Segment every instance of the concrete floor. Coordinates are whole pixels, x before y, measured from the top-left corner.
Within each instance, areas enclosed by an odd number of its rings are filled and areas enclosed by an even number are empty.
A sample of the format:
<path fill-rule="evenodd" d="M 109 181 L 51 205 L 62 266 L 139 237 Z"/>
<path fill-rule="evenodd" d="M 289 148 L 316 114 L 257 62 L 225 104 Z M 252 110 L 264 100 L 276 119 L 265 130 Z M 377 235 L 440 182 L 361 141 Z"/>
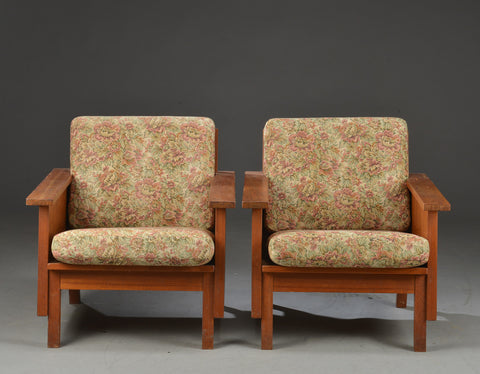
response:
<path fill-rule="evenodd" d="M 440 216 L 439 305 L 439 317 L 437 322 L 427 322 L 427 353 L 413 353 L 413 310 L 411 297 L 405 310 L 395 308 L 395 296 L 380 294 L 337 294 L 281 293 L 275 295 L 274 351 L 260 351 L 260 322 L 250 318 L 250 226 L 248 213 L 236 210 L 228 215 L 227 242 L 226 319 L 215 321 L 215 350 L 201 351 L 201 293 L 82 291 L 82 305 L 69 305 L 66 292 L 62 301 L 62 348 L 46 349 L 47 317 L 36 317 L 36 216 L 30 215 L 11 219 L 1 224 L 0 247 L 0 373 L 191 373 L 215 372 L 236 373 L 250 372 L 300 373 L 304 370 L 326 373 L 362 372 L 409 373 L 480 373 L 480 275 L 477 269 L 480 262 L 480 245 L 477 232 L 479 223 L 468 226 L 443 225 Z"/>

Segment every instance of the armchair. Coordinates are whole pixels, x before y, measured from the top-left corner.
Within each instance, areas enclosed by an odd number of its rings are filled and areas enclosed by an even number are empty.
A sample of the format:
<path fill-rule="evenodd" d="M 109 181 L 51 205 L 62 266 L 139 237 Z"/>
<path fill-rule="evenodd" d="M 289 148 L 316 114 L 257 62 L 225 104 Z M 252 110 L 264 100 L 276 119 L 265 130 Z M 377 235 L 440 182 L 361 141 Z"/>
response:
<path fill-rule="evenodd" d="M 48 347 L 60 347 L 60 322 L 61 290 L 69 289 L 70 303 L 80 303 L 80 290 L 166 290 L 203 292 L 202 349 L 213 349 L 214 318 L 222 318 L 224 311 L 225 239 L 226 208 L 235 207 L 234 172 L 217 172 L 217 132 L 211 119 L 196 117 L 78 117 L 71 122 L 71 169 L 54 169 L 26 199 L 26 205 L 39 206 L 38 271 L 37 315 L 48 316 Z"/>
<path fill-rule="evenodd" d="M 299 118 L 295 119 L 272 119 L 267 122 L 263 135 L 263 172 L 246 172 L 242 207 L 252 209 L 252 318 L 261 318 L 262 349 L 272 349 L 273 313 L 273 292 L 346 292 L 397 293 L 396 306 L 405 307 L 408 293 L 414 293 L 414 351 L 426 351 L 426 320 L 436 320 L 437 236 L 438 211 L 450 210 L 450 205 L 425 174 L 408 174 L 408 135 L 405 121 L 397 118 Z"/>

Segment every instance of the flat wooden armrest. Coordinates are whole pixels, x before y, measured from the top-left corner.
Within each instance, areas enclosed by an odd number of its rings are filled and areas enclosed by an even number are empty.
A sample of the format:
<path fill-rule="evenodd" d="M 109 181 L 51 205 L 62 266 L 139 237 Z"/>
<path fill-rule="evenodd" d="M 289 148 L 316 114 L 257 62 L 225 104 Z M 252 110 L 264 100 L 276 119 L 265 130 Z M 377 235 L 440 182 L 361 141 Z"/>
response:
<path fill-rule="evenodd" d="M 450 211 L 451 207 L 450 203 L 445 198 L 430 179 L 428 178 L 426 174 L 420 173 L 411 174 L 407 182 L 407 186 L 415 200 L 419 203 L 421 208 L 425 211 Z"/>
<path fill-rule="evenodd" d="M 72 181 L 72 177 L 68 168 L 55 168 L 45 178 L 26 199 L 26 206 L 48 206 L 53 205 L 62 194 L 68 187 Z"/>
<path fill-rule="evenodd" d="M 264 209 L 268 207 L 268 181 L 263 172 L 253 171 L 246 171 L 245 174 L 245 179 L 244 184 L 242 206 L 243 208 Z"/>
<path fill-rule="evenodd" d="M 235 196 L 235 172 L 231 171 L 218 171 L 212 179 L 209 200 L 209 208 L 234 208 L 236 203 Z"/>

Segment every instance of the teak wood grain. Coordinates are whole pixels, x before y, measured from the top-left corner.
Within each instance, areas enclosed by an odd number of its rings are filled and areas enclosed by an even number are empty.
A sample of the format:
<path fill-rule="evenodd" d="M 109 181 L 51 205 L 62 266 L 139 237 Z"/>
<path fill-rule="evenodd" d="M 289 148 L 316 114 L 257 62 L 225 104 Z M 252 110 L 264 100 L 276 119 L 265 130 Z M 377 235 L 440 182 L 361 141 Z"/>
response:
<path fill-rule="evenodd" d="M 186 272 L 130 272 L 105 271 L 99 272 L 73 272 L 65 271 L 61 273 L 61 278 L 60 289 L 67 289 L 98 290 L 136 290 L 165 291 L 201 291 L 203 283 L 203 273 L 195 272 L 186 273 Z"/>
<path fill-rule="evenodd" d="M 333 268 L 311 267 L 288 267 L 266 264 L 262 266 L 262 272 L 275 273 L 279 273 L 322 274 L 344 274 L 348 275 L 352 274 L 365 275 L 387 275 L 406 275 L 427 274 L 429 270 L 425 267 L 407 268 Z"/>
<path fill-rule="evenodd" d="M 334 292 L 357 293 L 394 293 L 398 292 L 407 293 L 414 293 L 414 285 L 415 275 L 402 274 L 398 275 L 386 274 L 381 275 L 377 274 L 366 274 L 352 273 L 354 274 L 342 273 L 338 274 L 332 273 L 263 273 L 273 275 L 273 292 Z"/>
<path fill-rule="evenodd" d="M 407 181 L 407 186 L 413 196 L 418 202 L 424 211 L 451 211 L 451 205 L 427 176 L 426 174 L 420 173 L 412 173 Z"/>
<path fill-rule="evenodd" d="M 234 208 L 236 204 L 235 193 L 235 173 L 232 171 L 221 171 L 216 173 L 212 180 L 210 192 L 209 203 L 209 208 Z"/>
<path fill-rule="evenodd" d="M 53 205 L 56 201 L 68 187 L 71 183 L 72 177 L 70 174 L 70 170 L 65 168 L 55 168 L 45 178 L 26 199 L 26 206 L 48 206 Z"/>
<path fill-rule="evenodd" d="M 245 174 L 244 189 L 243 187 L 242 207 L 244 208 L 263 209 L 268 207 L 268 183 L 267 179 L 262 172 L 251 171 L 247 171 Z"/>
<path fill-rule="evenodd" d="M 160 266 L 120 265 L 79 265 L 67 264 L 55 261 L 48 263 L 48 270 L 56 270 L 74 272 L 101 272 L 114 271 L 119 273 L 140 272 L 148 273 L 149 272 L 157 273 L 162 272 L 173 272 L 177 273 L 188 272 L 186 273 L 195 272 L 203 273 L 215 271 L 215 267 L 211 265 L 195 266 L 180 266 L 176 267 L 172 266 Z"/>

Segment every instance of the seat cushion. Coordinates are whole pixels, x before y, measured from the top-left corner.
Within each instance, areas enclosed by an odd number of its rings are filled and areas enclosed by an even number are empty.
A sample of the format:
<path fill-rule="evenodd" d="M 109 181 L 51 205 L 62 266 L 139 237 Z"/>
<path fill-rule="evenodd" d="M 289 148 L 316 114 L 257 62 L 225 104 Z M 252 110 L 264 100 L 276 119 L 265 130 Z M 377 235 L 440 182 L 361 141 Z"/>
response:
<path fill-rule="evenodd" d="M 52 243 L 52 255 L 60 262 L 72 264 L 97 265 L 134 265 L 157 266 L 196 266 L 208 263 L 214 255 L 214 246 L 213 235 L 207 230 L 179 227 L 161 227 L 159 228 L 108 228 L 78 229 L 66 231 L 54 236 Z"/>
<path fill-rule="evenodd" d="M 268 250 L 271 260 L 278 265 L 296 267 L 332 267 L 336 268 L 347 267 L 376 268 L 406 268 L 419 266 L 426 263 L 429 257 L 429 244 L 427 239 L 413 234 L 387 231 L 377 231 L 325 230 L 291 230 L 278 232 L 270 236 L 268 244 Z"/>
<path fill-rule="evenodd" d="M 410 224 L 410 197 L 406 183 L 409 174 L 408 165 L 408 135 L 406 122 L 398 118 L 308 118 L 272 119 L 267 122 L 264 131 L 264 157 L 263 170 L 268 180 L 269 196 L 270 200 L 265 219 L 267 227 L 273 231 L 318 229 L 323 230 L 373 230 L 406 231 Z"/>
<path fill-rule="evenodd" d="M 69 209 L 69 219 L 71 228 L 123 227 L 150 227 L 177 226 L 207 229 L 213 225 L 213 210 L 208 207 L 210 182 L 215 172 L 215 127 L 212 119 L 196 117 L 93 117 L 76 117 L 71 123 L 71 142 L 70 157 L 71 171 L 73 178 L 70 190 Z"/>

